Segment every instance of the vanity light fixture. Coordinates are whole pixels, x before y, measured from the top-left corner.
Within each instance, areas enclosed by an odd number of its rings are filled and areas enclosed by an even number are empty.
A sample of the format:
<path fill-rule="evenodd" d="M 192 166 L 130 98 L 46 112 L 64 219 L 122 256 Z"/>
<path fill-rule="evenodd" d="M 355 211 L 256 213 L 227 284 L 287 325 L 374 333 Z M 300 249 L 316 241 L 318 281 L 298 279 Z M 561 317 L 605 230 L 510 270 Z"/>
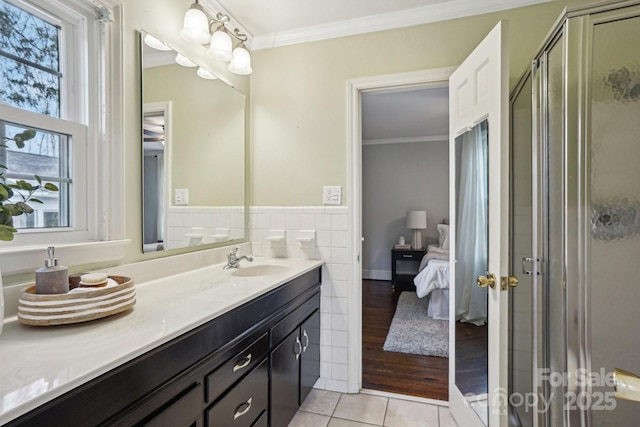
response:
<path fill-rule="evenodd" d="M 168 51 L 172 50 L 171 48 L 161 41 L 149 34 L 146 34 L 144 38 L 144 42 L 150 47 L 157 50 L 164 51 Z"/>
<path fill-rule="evenodd" d="M 195 67 L 198 65 L 183 55 L 179 53 L 177 53 L 175 58 L 175 62 L 182 66 L 187 67 Z"/>
<path fill-rule="evenodd" d="M 201 67 L 199 67 L 196 73 L 199 77 L 210 80 L 214 80 L 218 78 L 213 74 L 207 70 Z"/>
<path fill-rule="evenodd" d="M 208 48 L 207 55 L 213 59 L 230 62 L 228 69 L 233 73 L 241 75 L 249 75 L 252 71 L 250 54 L 244 43 L 247 39 L 247 35 L 242 33 L 236 27 L 231 32 L 227 27 L 230 20 L 229 16 L 218 12 L 214 17 L 209 17 L 196 0 L 185 14 L 183 28 L 180 33 L 182 38 L 189 42 L 204 45 Z M 238 45 L 232 51 L 233 45 L 232 37 L 239 41 Z"/>

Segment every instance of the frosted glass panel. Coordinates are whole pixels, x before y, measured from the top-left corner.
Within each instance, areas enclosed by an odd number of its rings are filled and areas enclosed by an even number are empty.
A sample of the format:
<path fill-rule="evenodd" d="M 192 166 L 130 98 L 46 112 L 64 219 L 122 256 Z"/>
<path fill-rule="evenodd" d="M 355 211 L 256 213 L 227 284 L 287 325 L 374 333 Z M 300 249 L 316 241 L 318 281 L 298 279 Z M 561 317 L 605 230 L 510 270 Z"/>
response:
<path fill-rule="evenodd" d="M 615 366 L 633 372 L 640 373 L 640 342 L 637 331 L 640 321 L 640 261 L 640 43 L 640 17 L 596 25 L 593 30 L 593 61 L 591 67 L 591 113 L 589 161 L 591 224 L 588 281 L 592 359 L 591 372 L 611 372 Z M 622 425 L 637 425 L 640 403 L 617 400 L 615 410 L 592 410 L 594 426 Z M 593 389 L 597 393 L 609 393 L 613 390 L 607 386 Z"/>

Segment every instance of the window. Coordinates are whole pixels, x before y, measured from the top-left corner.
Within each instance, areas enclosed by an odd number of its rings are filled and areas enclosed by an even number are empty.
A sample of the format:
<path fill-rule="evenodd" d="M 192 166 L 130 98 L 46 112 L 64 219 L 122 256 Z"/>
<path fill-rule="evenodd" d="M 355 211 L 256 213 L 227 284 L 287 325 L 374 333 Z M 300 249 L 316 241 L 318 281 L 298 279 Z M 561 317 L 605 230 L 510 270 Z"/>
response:
<path fill-rule="evenodd" d="M 29 214 L 13 217 L 13 226 L 19 230 L 15 237 L 42 232 L 64 231 L 69 234 L 64 240 L 86 240 L 96 237 L 97 231 L 92 225 L 87 191 L 97 188 L 98 175 L 89 171 L 86 165 L 92 163 L 89 153 L 94 153 L 100 129 L 99 88 L 89 82 L 100 82 L 105 71 L 99 67 L 99 58 L 88 53 L 100 50 L 100 33 L 94 6 L 79 0 L 0 0 L 0 134 L 7 147 L 0 147 L 0 163 L 7 167 L 4 173 L 7 183 L 16 184 L 26 181 L 26 190 L 14 192 L 11 202 L 19 202 L 29 195 L 27 203 L 34 211 Z M 55 186 L 48 186 L 53 192 L 41 185 L 39 190 L 32 194 L 27 187 L 37 185 L 36 179 Z M 26 131 L 31 138 L 25 141 L 14 141 L 15 135 L 25 135 Z"/>
<path fill-rule="evenodd" d="M 122 0 L 0 0 L 0 137 L 11 138 L 26 131 L 32 137 L 22 145 L 9 140 L 5 149 L 0 149 L 0 163 L 10 167 L 5 174 L 7 180 L 33 182 L 36 174 L 41 181 L 57 185 L 60 191 L 41 191 L 33 195 L 43 203 L 33 203 L 34 213 L 13 218 L 18 229 L 13 241 L 0 241 L 0 268 L 4 276 L 30 271 L 42 265 L 44 247 L 55 244 L 57 253 L 69 265 L 116 261 L 123 257 L 126 244 L 124 226 L 123 121 L 123 33 Z"/>

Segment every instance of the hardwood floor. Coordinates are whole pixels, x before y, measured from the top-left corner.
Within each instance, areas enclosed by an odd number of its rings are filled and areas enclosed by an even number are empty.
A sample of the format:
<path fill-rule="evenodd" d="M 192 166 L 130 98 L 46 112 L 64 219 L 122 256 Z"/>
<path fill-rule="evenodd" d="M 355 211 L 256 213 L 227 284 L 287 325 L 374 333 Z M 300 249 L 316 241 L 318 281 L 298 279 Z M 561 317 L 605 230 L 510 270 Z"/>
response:
<path fill-rule="evenodd" d="M 363 362 L 362 384 L 363 388 L 448 401 L 448 358 L 433 357 L 383 351 L 383 346 L 393 316 L 400 290 L 393 291 L 390 282 L 384 281 L 363 280 L 363 299 L 362 303 L 363 323 Z"/>
<path fill-rule="evenodd" d="M 393 290 L 389 281 L 363 280 L 362 287 L 363 339 L 362 382 L 363 388 L 440 400 L 448 400 L 448 358 L 425 356 L 383 351 L 384 342 L 394 314 L 400 290 Z M 486 392 L 487 328 L 455 323 L 464 337 L 459 350 L 458 364 L 464 369 L 459 370 L 458 384 L 464 386 L 464 392 Z"/>

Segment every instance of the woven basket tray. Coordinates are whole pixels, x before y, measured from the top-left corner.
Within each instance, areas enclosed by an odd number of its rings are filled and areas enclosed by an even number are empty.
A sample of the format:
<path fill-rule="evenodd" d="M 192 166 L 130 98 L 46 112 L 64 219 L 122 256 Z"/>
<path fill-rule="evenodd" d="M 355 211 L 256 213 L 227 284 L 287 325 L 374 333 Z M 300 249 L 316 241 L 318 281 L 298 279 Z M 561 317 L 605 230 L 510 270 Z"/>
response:
<path fill-rule="evenodd" d="M 136 294 L 133 279 L 122 276 L 108 276 L 117 283 L 117 285 L 83 292 L 60 294 L 35 294 L 35 284 L 28 287 L 22 291 L 18 303 L 18 321 L 24 324 L 42 326 L 69 324 L 89 321 L 105 317 L 130 309 L 136 303 Z"/>

